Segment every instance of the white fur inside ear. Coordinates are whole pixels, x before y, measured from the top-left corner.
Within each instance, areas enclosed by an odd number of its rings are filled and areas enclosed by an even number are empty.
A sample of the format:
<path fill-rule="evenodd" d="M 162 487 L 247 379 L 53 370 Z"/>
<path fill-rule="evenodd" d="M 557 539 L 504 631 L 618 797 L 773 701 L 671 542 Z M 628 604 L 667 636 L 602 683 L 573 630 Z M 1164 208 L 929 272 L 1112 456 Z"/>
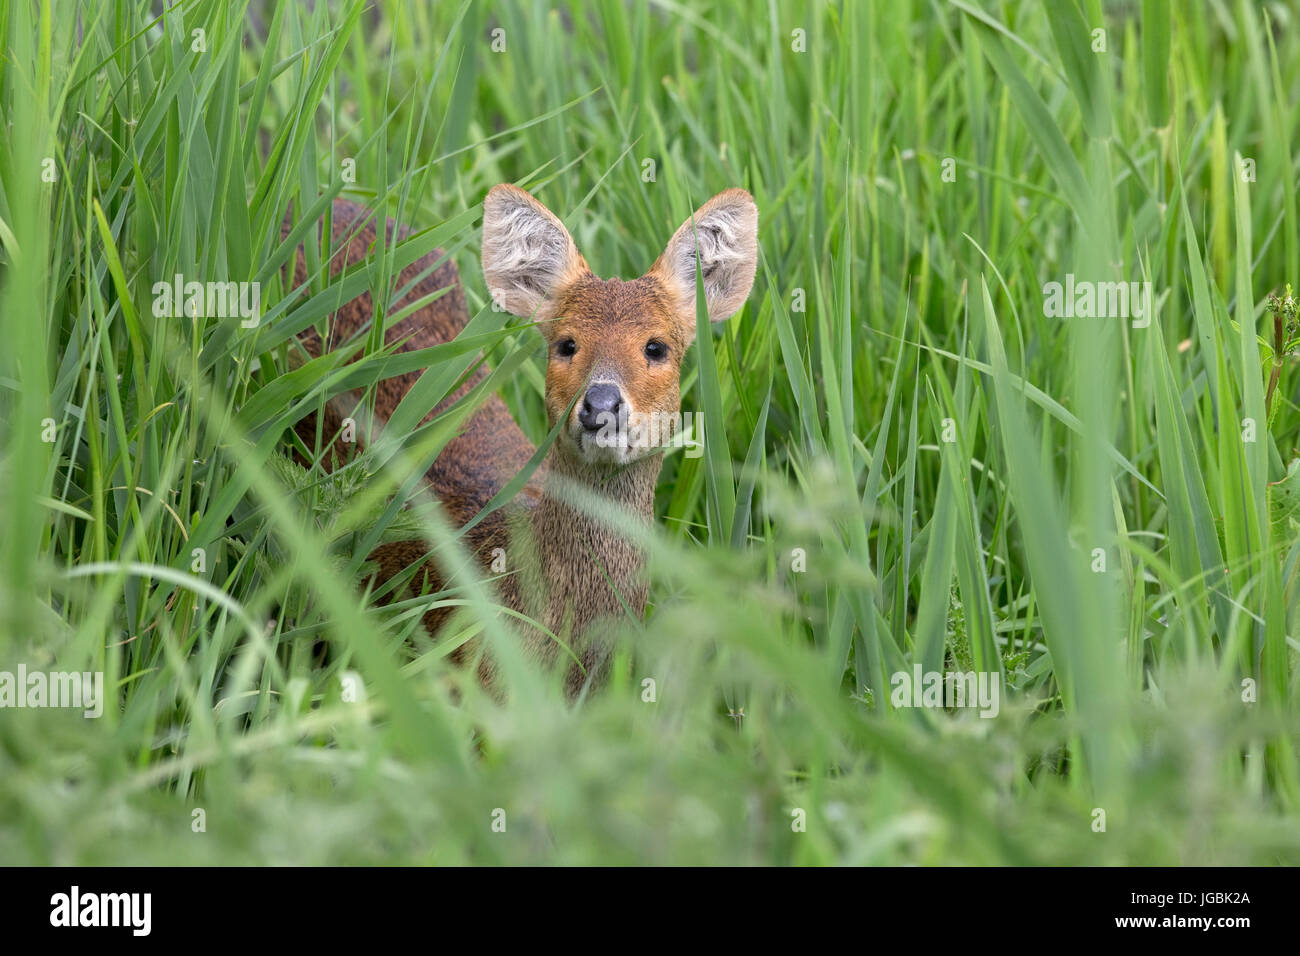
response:
<path fill-rule="evenodd" d="M 513 186 L 502 185 L 492 188 L 485 201 L 482 241 L 482 262 L 488 291 L 499 306 L 518 316 L 533 316 L 553 292 L 582 262 L 569 234 L 558 218 L 527 193 Z"/>
<path fill-rule="evenodd" d="M 677 230 L 654 268 L 660 276 L 677 294 L 684 307 L 690 308 L 692 323 L 696 283 L 696 263 L 698 258 L 710 321 L 727 319 L 742 306 L 751 289 L 757 262 L 757 208 L 750 194 L 741 189 L 731 189 L 717 195 L 702 207 Z"/>

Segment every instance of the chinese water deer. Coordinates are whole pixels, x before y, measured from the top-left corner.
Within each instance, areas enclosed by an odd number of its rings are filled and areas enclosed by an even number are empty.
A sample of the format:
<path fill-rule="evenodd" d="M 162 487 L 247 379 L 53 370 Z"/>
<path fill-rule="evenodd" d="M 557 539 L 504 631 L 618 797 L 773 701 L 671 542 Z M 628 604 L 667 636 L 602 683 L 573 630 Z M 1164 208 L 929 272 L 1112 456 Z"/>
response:
<path fill-rule="evenodd" d="M 632 281 L 594 276 L 560 220 L 523 189 L 501 184 L 489 191 L 484 204 L 482 263 L 488 290 L 499 307 L 537 322 L 547 346 L 545 405 L 551 427 L 567 416 L 543 464 L 510 506 L 490 513 L 465 535 L 485 570 L 504 554 L 508 572 L 495 578 L 501 602 L 565 639 L 580 664 L 570 658 L 564 681 L 571 695 L 606 669 L 606 651 L 599 623 L 614 616 L 644 613 L 647 593 L 640 548 L 575 503 L 565 489 L 584 485 L 626 514 L 651 522 L 661 456 L 658 449 L 671 434 L 672 426 L 646 429 L 633 423 L 680 421 L 679 374 L 683 354 L 694 339 L 697 254 L 709 319 L 720 322 L 739 310 L 749 294 L 756 268 L 757 207 L 747 191 L 732 188 L 712 198 L 680 226 L 648 273 Z M 455 526 L 465 525 L 525 466 L 535 451 L 499 397 L 492 396 L 483 403 L 427 470 L 426 482 Z M 411 289 L 392 311 L 449 286 L 450 291 L 386 329 L 386 341 L 402 350 L 420 349 L 453 340 L 470 318 L 455 266 L 437 250 L 403 270 L 395 287 Z M 372 215 L 353 203 L 336 201 L 333 208 L 334 273 L 365 258 L 376 238 Z M 381 582 L 427 559 L 427 544 L 414 541 L 382 545 L 372 555 Z M 353 340 L 373 316 L 369 294 L 342 306 L 329 325 L 329 349 Z M 326 407 L 321 433 L 332 445 L 321 461 L 327 470 L 349 456 L 339 432 L 353 405 L 335 400 Z M 380 382 L 375 398 L 375 417 L 385 421 L 420 376 L 413 372 Z M 550 666 L 561 652 L 554 637 L 525 624 L 518 629 L 530 654 Z M 414 580 L 423 594 L 444 586 L 435 559 L 422 565 Z M 487 374 L 482 369 L 427 414 L 425 422 L 459 398 Z M 295 427 L 309 449 L 316 443 L 317 423 L 312 415 Z M 321 337 L 312 329 L 300 335 L 309 355 L 321 355 Z M 427 613 L 424 624 L 435 632 L 450 612 L 442 607 Z M 489 687 L 495 679 L 492 659 L 482 654 L 478 674 Z M 295 287 L 306 280 L 305 265 L 297 262 Z M 468 644 L 456 654 L 462 662 L 473 653 Z M 390 241 L 404 237 L 388 223 Z"/>

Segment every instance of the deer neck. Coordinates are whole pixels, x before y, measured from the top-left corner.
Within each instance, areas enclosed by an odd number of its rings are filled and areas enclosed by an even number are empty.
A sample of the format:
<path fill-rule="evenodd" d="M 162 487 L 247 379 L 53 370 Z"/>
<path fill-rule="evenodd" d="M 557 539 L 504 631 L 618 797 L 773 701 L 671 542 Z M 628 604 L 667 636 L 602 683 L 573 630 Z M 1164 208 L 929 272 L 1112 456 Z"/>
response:
<path fill-rule="evenodd" d="M 619 530 L 576 502 L 572 488 L 593 494 L 600 507 L 608 507 L 618 514 L 647 525 L 653 521 L 654 492 L 662 462 L 660 454 L 650 455 L 617 469 L 594 467 L 580 461 L 557 441 L 549 453 L 543 494 L 532 513 L 530 527 L 534 555 L 531 609 L 552 631 L 580 635 L 592 621 L 607 616 L 624 616 L 624 605 L 638 616 L 643 615 L 648 588 L 642 573 L 646 555 Z"/>

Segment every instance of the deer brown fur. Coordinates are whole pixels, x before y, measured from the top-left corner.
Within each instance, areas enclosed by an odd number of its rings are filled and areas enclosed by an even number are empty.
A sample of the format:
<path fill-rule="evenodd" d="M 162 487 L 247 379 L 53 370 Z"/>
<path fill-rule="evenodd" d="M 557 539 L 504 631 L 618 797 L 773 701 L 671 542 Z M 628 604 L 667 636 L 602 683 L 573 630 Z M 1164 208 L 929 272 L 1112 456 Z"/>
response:
<path fill-rule="evenodd" d="M 548 347 L 545 403 L 550 424 L 569 416 L 542 466 L 509 507 L 493 511 L 466 534 L 468 545 L 486 570 L 499 547 L 512 571 L 496 579 L 500 601 L 569 641 L 582 666 L 570 664 L 564 677 L 570 694 L 603 675 L 607 661 L 600 623 L 632 611 L 643 615 L 647 597 L 643 554 L 631 541 L 571 502 L 567 484 L 589 487 L 622 512 L 650 523 L 661 459 L 655 447 L 637 441 L 628 416 L 679 414 L 680 360 L 694 337 L 697 255 L 710 319 L 720 321 L 741 308 L 755 272 L 757 211 L 750 194 L 736 188 L 715 196 L 680 227 L 650 271 L 636 280 L 600 279 L 592 273 L 559 219 L 525 191 L 504 184 L 490 191 L 484 203 L 483 262 L 489 293 L 506 310 L 537 321 Z M 426 474 L 427 483 L 455 527 L 465 525 L 524 467 L 535 451 L 499 397 L 491 395 L 444 448 Z M 393 288 L 402 289 L 426 272 L 390 312 L 446 287 L 450 291 L 385 330 L 386 341 L 407 352 L 451 341 L 465 327 L 469 317 L 456 266 L 438 249 L 401 271 Z M 377 235 L 370 212 L 339 199 L 333 203 L 330 269 L 334 275 L 372 253 Z M 416 579 L 427 593 L 442 588 L 442 578 L 423 541 L 383 544 L 372 555 L 380 582 L 420 564 Z M 332 318 L 326 344 L 313 328 L 299 338 L 311 357 L 349 341 L 372 320 L 373 306 L 367 293 L 343 305 Z M 328 448 L 320 464 L 329 471 L 349 456 L 340 435 L 347 404 L 328 402 L 320 426 Z M 374 404 L 377 418 L 385 421 L 420 376 L 417 370 L 378 383 Z M 523 625 L 521 635 L 529 654 L 548 666 L 559 657 L 559 645 L 544 632 Z M 437 416 L 487 375 L 481 368 L 422 419 Z M 308 449 L 317 446 L 317 416 L 309 415 L 294 427 Z M 424 622 L 433 633 L 445 622 L 449 609 L 431 609 Z M 495 682 L 493 661 L 481 654 L 478 674 L 489 687 Z M 294 289 L 308 279 L 301 255 L 295 260 Z M 386 223 L 389 244 L 410 233 Z M 468 644 L 457 655 L 462 661 L 476 653 Z"/>

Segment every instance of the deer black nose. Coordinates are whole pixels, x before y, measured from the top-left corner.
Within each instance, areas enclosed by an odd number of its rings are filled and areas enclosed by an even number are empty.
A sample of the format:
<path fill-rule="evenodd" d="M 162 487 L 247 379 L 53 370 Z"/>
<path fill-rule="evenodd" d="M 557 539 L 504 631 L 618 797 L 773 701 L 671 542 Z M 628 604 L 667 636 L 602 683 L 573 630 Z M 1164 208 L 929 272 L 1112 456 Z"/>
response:
<path fill-rule="evenodd" d="M 582 401 L 578 416 L 583 428 L 589 431 L 595 431 L 607 424 L 614 425 L 617 421 L 622 402 L 620 390 L 614 384 L 598 383 L 589 387 Z"/>

